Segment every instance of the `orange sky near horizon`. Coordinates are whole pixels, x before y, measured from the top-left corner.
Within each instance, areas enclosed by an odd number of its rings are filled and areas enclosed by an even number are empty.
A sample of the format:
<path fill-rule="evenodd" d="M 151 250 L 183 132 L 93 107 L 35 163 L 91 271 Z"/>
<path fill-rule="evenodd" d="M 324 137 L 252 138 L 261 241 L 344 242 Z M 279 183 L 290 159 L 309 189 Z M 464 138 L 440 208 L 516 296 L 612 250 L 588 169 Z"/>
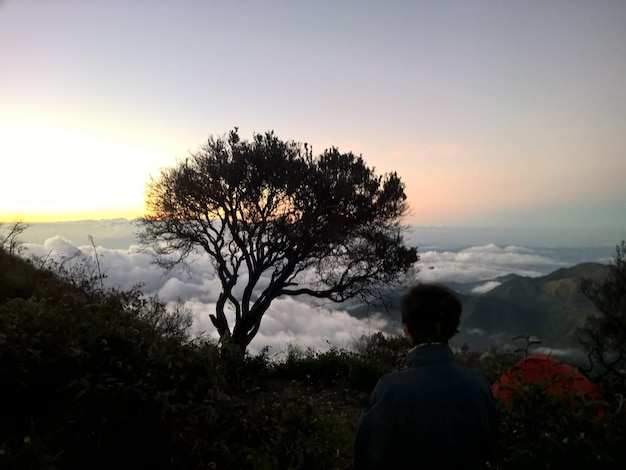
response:
<path fill-rule="evenodd" d="M 0 206 L 0 221 L 57 222 L 120 218 L 133 219 L 144 214 L 144 187 L 150 176 L 156 174 L 159 168 L 175 164 L 177 157 L 186 154 L 182 151 L 176 156 L 166 156 L 165 151 L 151 150 L 113 141 L 105 141 L 105 136 L 97 137 L 88 134 L 45 126 L 15 126 L 11 128 L 0 128 L 0 155 L 12 155 L 7 164 L 13 174 L 28 175 L 26 179 L 22 178 L 6 179 L 0 188 L 0 195 L 5 202 Z M 427 194 L 431 202 L 412 207 L 406 221 L 411 221 L 417 212 L 421 218 L 437 221 L 446 220 L 441 215 L 454 211 L 458 204 L 454 199 L 454 193 L 441 179 L 432 179 L 432 175 L 416 190 L 407 184 L 406 191 L 410 201 L 424 199 L 422 194 Z M 394 167 L 394 157 L 382 159 L 383 164 L 376 168 L 378 173 L 396 171 L 405 182 L 404 173 L 408 168 Z M 438 150 L 430 149 L 425 152 L 436 156 Z M 474 204 L 476 198 L 468 198 L 467 203 Z M 23 186 L 24 180 L 28 181 L 28 191 Z M 450 149 L 441 149 L 444 154 Z"/>
<path fill-rule="evenodd" d="M 156 141 L 152 146 L 147 141 L 107 140 L 107 134 L 95 135 L 79 130 L 60 129 L 50 126 L 0 126 L 0 155 L 11 155 L 4 164 L 16 178 L 5 178 L 0 188 L 0 221 L 56 222 L 121 218 L 133 219 L 144 214 L 144 183 L 162 167 L 175 164 L 176 160 L 199 146 L 204 139 L 197 135 L 196 147 L 179 142 Z M 476 150 L 445 144 L 420 146 L 416 144 L 400 149 L 377 148 L 381 155 L 374 159 L 365 150 L 366 145 L 359 142 L 339 142 L 340 150 L 362 153 L 367 165 L 374 166 L 379 174 L 395 170 L 405 183 L 410 210 L 404 222 L 419 225 L 472 225 L 472 221 L 484 212 L 529 211 L 546 204 L 569 203 L 567 185 L 555 186 L 548 202 L 541 186 L 550 186 L 551 173 L 535 176 L 532 181 L 537 190 L 528 194 L 528 183 L 517 184 L 525 178 L 523 166 L 507 173 L 501 165 L 513 169 L 515 162 L 502 162 L 490 169 L 472 164 Z M 314 143 L 314 152 L 319 153 L 324 149 Z M 494 199 L 494 194 L 506 194 L 506 198 Z M 418 166 L 411 155 L 421 162 Z M 243 138 L 251 138 L 241 132 Z"/>
<path fill-rule="evenodd" d="M 69 221 L 114 218 L 134 218 L 143 214 L 144 189 L 149 177 L 199 147 L 211 135 L 222 135 L 237 125 L 243 138 L 250 139 L 253 133 L 274 130 L 280 139 L 308 142 L 316 154 L 332 146 L 359 154 L 380 174 L 395 170 L 404 182 L 411 212 L 404 222 L 415 225 L 480 226 L 603 226 L 619 239 L 626 237 L 626 157 L 626 61 L 622 60 L 626 36 L 626 3 L 495 2 L 479 0 L 471 2 L 280 2 L 195 2 L 83 2 L 59 0 L 54 5 L 30 0 L 0 2 L 0 54 L 8 65 L 0 76 L 0 221 Z"/>

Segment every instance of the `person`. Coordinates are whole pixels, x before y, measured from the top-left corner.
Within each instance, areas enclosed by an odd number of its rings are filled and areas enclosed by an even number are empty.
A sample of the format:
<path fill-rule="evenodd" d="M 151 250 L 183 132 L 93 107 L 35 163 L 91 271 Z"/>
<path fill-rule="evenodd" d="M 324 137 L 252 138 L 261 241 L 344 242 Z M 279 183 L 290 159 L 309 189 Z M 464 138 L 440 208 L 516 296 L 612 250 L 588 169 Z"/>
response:
<path fill-rule="evenodd" d="M 360 418 L 354 442 L 353 469 L 474 469 L 485 468 L 497 426 L 497 413 L 490 386 L 484 377 L 477 371 L 466 368 L 457 363 L 448 344 L 449 339 L 458 332 L 462 305 L 454 293 L 443 286 L 420 284 L 410 290 L 403 300 L 401 306 L 403 329 L 412 347 L 407 358 L 407 369 L 386 374 L 379 380 L 372 394 L 369 405 Z"/>

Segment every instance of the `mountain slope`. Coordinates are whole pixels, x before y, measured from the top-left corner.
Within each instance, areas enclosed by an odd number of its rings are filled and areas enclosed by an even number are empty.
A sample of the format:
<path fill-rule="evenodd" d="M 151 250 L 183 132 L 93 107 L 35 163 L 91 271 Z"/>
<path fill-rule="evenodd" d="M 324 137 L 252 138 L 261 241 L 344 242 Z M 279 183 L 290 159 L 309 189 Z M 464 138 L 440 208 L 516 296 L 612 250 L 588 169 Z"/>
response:
<path fill-rule="evenodd" d="M 582 279 L 603 280 L 611 267 L 597 263 L 582 263 L 569 268 L 560 269 L 548 275 L 535 278 L 516 276 L 509 279 L 485 294 L 462 295 L 464 310 L 461 326 L 461 333 L 455 338 L 456 342 L 464 342 L 474 347 L 486 347 L 494 344 L 503 344 L 512 343 L 512 337 L 529 334 L 538 338 L 544 347 L 555 348 L 577 348 L 576 333 L 588 316 L 597 313 L 596 306 L 579 290 Z"/>

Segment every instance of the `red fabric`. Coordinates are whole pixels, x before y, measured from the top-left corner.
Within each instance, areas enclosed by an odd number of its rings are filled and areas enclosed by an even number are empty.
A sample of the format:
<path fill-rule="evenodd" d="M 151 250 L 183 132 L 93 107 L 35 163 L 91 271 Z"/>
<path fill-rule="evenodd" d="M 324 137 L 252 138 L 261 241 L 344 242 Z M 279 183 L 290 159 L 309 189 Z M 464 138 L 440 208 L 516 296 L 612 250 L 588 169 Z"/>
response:
<path fill-rule="evenodd" d="M 564 363 L 544 354 L 535 354 L 519 362 L 501 376 L 499 380 L 491 386 L 493 395 L 507 405 L 513 393 L 523 393 L 523 383 L 533 383 L 545 386 L 548 393 L 565 397 L 570 397 L 583 395 L 589 399 L 601 399 L 602 396 L 593 383 L 585 376 L 570 364 Z"/>

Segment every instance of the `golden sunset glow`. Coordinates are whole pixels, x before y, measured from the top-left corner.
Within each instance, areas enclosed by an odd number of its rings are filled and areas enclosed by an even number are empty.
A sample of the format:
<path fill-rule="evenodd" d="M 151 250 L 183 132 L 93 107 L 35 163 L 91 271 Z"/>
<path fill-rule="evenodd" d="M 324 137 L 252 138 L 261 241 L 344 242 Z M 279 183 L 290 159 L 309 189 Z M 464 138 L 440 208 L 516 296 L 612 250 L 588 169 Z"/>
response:
<path fill-rule="evenodd" d="M 4 166 L 9 168 L 11 177 L 4 177 L 0 189 L 0 220 L 23 220 L 32 222 L 82 220 L 109 218 L 136 218 L 143 211 L 144 185 L 150 174 L 158 169 L 155 163 L 168 163 L 169 158 L 130 145 L 105 140 L 101 137 L 50 127 L 37 127 L 21 126 L 0 128 L 0 154 L 8 157 Z"/>
<path fill-rule="evenodd" d="M 280 139 L 309 143 L 316 155 L 331 147 L 359 155 L 379 174 L 395 171 L 404 183 L 411 214 L 405 222 L 417 225 L 540 225 L 585 227 L 590 224 L 626 230 L 626 157 L 626 94 L 626 62 L 621 60 L 626 39 L 626 4 L 619 2 L 580 2 L 570 6 L 555 2 L 397 2 L 368 4 L 367 9 L 352 2 L 247 2 L 244 9 L 239 2 L 159 4 L 157 15 L 150 2 L 88 2 L 76 9 L 75 2 L 37 2 L 25 0 L 3 2 L 0 18 L 0 55 L 7 65 L 0 76 L 0 220 L 52 221 L 135 217 L 143 213 L 145 183 L 162 168 L 198 149 L 210 135 L 221 136 L 237 126 L 243 139 L 272 129 Z"/>

